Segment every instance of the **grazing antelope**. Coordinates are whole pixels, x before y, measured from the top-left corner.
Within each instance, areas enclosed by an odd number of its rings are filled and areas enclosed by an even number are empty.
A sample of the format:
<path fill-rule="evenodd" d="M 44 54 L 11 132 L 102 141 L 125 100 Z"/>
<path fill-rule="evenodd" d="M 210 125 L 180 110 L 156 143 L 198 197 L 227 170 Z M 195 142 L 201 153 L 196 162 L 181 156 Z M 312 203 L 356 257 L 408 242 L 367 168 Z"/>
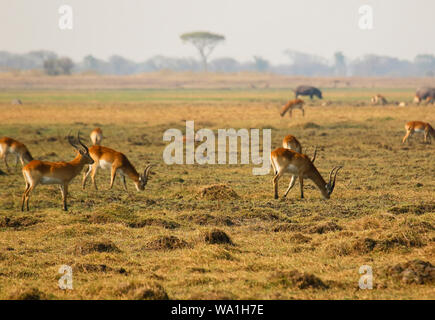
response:
<path fill-rule="evenodd" d="M 133 181 L 138 191 L 144 190 L 150 173 L 151 165 L 148 165 L 145 169 L 143 174 L 139 174 L 125 155 L 112 149 L 101 146 L 92 146 L 89 150 L 90 155 L 94 161 L 93 165 L 90 165 L 88 171 L 84 173 L 82 187 L 85 190 L 86 181 L 90 173 L 91 175 L 92 182 L 96 190 L 98 190 L 95 179 L 98 168 L 106 169 L 111 168 L 111 180 L 109 189 L 112 188 L 118 170 L 121 176 L 124 188 L 127 191 L 125 176 L 129 176 Z"/>
<path fill-rule="evenodd" d="M 432 143 L 431 142 L 431 138 L 432 136 L 435 140 L 435 131 L 432 126 L 428 123 L 419 121 L 410 121 L 405 125 L 406 133 L 402 141 L 403 144 L 407 139 L 409 144 L 409 138 L 416 132 L 424 133 L 424 142 Z"/>
<path fill-rule="evenodd" d="M 19 159 L 23 167 L 27 163 L 33 160 L 32 156 L 25 145 L 18 141 L 8 137 L 0 138 L 0 158 L 3 158 L 6 167 L 9 172 L 9 167 L 7 162 L 7 158 L 8 154 L 13 154 L 16 156 L 15 165 L 16 167 Z"/>
<path fill-rule="evenodd" d="M 283 148 L 290 149 L 299 153 L 302 153 L 302 147 L 300 143 L 297 139 L 297 138 L 292 135 L 289 135 L 285 136 L 282 142 Z M 313 157 L 311 160 L 314 164 L 314 162 L 316 158 L 317 151 L 317 147 L 316 146 Z"/>
<path fill-rule="evenodd" d="M 67 204 L 68 186 L 72 179 L 78 175 L 86 164 L 91 164 L 95 161 L 90 157 L 88 147 L 82 143 L 80 139 L 80 133 L 78 133 L 77 140 L 80 146 L 78 146 L 72 141 L 72 137 L 68 134 L 68 141 L 77 150 L 77 156 L 72 161 L 66 162 L 62 161 L 58 162 L 52 162 L 36 160 L 30 161 L 22 170 L 26 185 L 22 200 L 22 205 L 21 210 L 24 211 L 24 206 L 26 202 L 27 211 L 29 211 L 29 196 L 38 184 L 55 184 L 60 185 L 60 189 L 62 194 L 63 204 L 63 209 L 67 212 Z"/>
<path fill-rule="evenodd" d="M 103 134 L 101 129 L 100 128 L 96 128 L 91 132 L 90 137 L 93 144 L 94 145 L 100 145 L 103 138 Z"/>
<path fill-rule="evenodd" d="M 282 108 L 280 114 L 282 118 L 288 110 L 289 112 L 289 116 L 292 117 L 292 110 L 295 109 L 299 109 L 303 112 L 302 113 L 304 117 L 304 111 L 303 104 L 304 106 L 304 101 L 300 99 L 295 99 L 287 102 Z"/>
<path fill-rule="evenodd" d="M 371 98 L 371 103 L 375 105 L 381 104 L 379 105 L 384 105 L 388 103 L 385 97 L 380 94 L 377 94 Z"/>
<path fill-rule="evenodd" d="M 284 173 L 288 172 L 293 175 L 289 185 L 284 195 L 285 198 L 295 183 L 296 177 L 299 177 L 301 194 L 301 198 L 304 198 L 303 189 L 303 179 L 307 178 L 313 181 L 316 185 L 325 199 L 329 199 L 331 194 L 333 191 L 335 186 L 336 176 L 338 172 L 342 167 L 340 166 L 335 167 L 331 170 L 328 183 L 326 183 L 308 156 L 285 148 L 278 148 L 271 152 L 271 162 L 275 175 L 273 179 L 274 195 L 276 200 L 278 197 L 278 182 L 280 178 Z M 333 180 L 331 180 L 334 169 L 335 173 Z"/>

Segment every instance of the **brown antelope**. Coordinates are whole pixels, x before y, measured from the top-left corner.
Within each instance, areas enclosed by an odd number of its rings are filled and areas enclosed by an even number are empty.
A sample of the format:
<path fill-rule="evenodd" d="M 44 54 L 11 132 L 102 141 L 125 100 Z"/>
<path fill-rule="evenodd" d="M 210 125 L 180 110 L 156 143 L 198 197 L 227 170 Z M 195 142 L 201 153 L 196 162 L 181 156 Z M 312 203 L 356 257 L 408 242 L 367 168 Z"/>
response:
<path fill-rule="evenodd" d="M 405 125 L 406 133 L 402 141 L 402 143 L 406 143 L 407 139 L 409 144 L 409 139 L 414 133 L 415 132 L 424 133 L 424 142 L 432 143 L 431 142 L 431 137 L 435 139 L 435 131 L 432 126 L 428 123 L 419 121 L 410 121 Z"/>
<path fill-rule="evenodd" d="M 96 128 L 91 132 L 90 137 L 93 144 L 94 145 L 100 145 L 103 138 L 103 134 L 101 129 L 100 128 Z"/>
<path fill-rule="evenodd" d="M 288 134 L 290 135 L 285 136 L 282 142 L 283 148 L 285 148 L 293 150 L 299 153 L 302 153 L 302 147 L 300 143 L 296 137 L 292 135 Z"/>
<path fill-rule="evenodd" d="M 298 99 L 291 100 L 286 103 L 282 108 L 280 114 L 282 118 L 288 110 L 289 112 L 289 116 L 292 117 L 292 110 L 295 109 L 299 109 L 303 112 L 302 113 L 304 117 L 304 110 L 303 105 L 304 107 L 304 101 L 300 99 L 296 98 Z"/>
<path fill-rule="evenodd" d="M 7 162 L 7 158 L 8 154 L 13 154 L 16 156 L 15 165 L 16 167 L 19 159 L 23 167 L 27 163 L 33 160 L 32 156 L 25 145 L 18 141 L 8 137 L 0 138 L 0 158 L 3 158 L 6 167 L 9 172 L 9 167 Z"/>
<path fill-rule="evenodd" d="M 371 98 L 371 103 L 375 105 L 384 105 L 388 103 L 386 99 L 383 95 L 379 94 L 377 94 Z"/>
<path fill-rule="evenodd" d="M 290 135 L 285 136 L 282 142 L 283 148 L 290 149 L 299 153 L 302 153 L 302 147 L 300 143 L 296 137 L 292 135 L 288 134 Z M 314 164 L 314 162 L 316 158 L 317 151 L 317 147 L 316 146 L 313 157 L 311 160 Z"/>
<path fill-rule="evenodd" d="M 72 141 L 72 137 L 68 134 L 68 141 L 77 150 L 77 156 L 72 161 L 66 162 L 62 161 L 58 162 L 52 162 L 36 160 L 30 161 L 22 170 L 26 185 L 22 200 L 22 205 L 21 210 L 24 211 L 24 206 L 26 202 L 27 211 L 29 211 L 29 198 L 30 194 L 38 184 L 48 185 L 46 184 L 55 184 L 60 185 L 60 189 L 62 194 L 63 204 L 63 209 L 67 212 L 67 205 L 68 185 L 81 171 L 85 164 L 91 164 L 95 161 L 90 157 L 88 148 L 81 142 L 79 133 L 78 132 L 77 140 L 80 146 L 78 146 Z"/>
<path fill-rule="evenodd" d="M 90 165 L 88 171 L 84 173 L 82 185 L 82 188 L 85 189 L 87 179 L 90 173 L 91 175 L 92 182 L 96 190 L 98 190 L 95 179 L 98 168 L 107 169 L 111 168 L 111 180 L 109 189 L 112 188 L 118 170 L 121 176 L 124 188 L 127 191 L 125 176 L 129 176 L 134 183 L 138 191 L 144 190 L 150 173 L 151 165 L 148 165 L 145 169 L 143 174 L 139 174 L 125 155 L 112 149 L 101 146 L 92 146 L 89 150 L 90 155 L 94 161 L 93 165 Z"/>
<path fill-rule="evenodd" d="M 301 196 L 301 198 L 304 198 L 303 189 L 303 179 L 307 178 L 313 181 L 316 185 L 325 199 L 329 199 L 331 194 L 333 191 L 335 186 L 336 176 L 338 172 L 342 167 L 340 166 L 335 167 L 331 170 L 328 183 L 326 183 L 308 156 L 285 148 L 278 148 L 271 152 L 271 162 L 274 172 L 273 184 L 274 190 L 274 196 L 276 200 L 278 197 L 278 182 L 280 178 L 284 173 L 288 172 L 293 175 L 289 185 L 284 195 L 285 198 L 295 183 L 296 177 L 299 177 Z M 333 180 L 331 178 L 335 169 L 335 174 Z"/>

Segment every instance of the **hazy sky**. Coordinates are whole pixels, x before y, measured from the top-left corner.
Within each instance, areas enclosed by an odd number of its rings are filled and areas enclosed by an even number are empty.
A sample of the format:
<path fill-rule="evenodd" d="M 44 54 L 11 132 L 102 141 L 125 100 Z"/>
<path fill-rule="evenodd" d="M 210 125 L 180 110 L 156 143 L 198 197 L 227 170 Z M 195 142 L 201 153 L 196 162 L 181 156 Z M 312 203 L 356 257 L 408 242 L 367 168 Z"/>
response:
<path fill-rule="evenodd" d="M 197 56 L 194 48 L 181 42 L 179 35 L 184 32 L 204 30 L 226 35 L 226 42 L 216 48 L 213 57 L 230 56 L 243 61 L 251 60 L 253 55 L 260 55 L 276 63 L 289 61 L 283 53 L 285 48 L 320 55 L 329 59 L 335 51 L 343 51 L 345 55 L 353 58 L 368 53 L 373 53 L 409 59 L 413 59 L 417 53 L 435 53 L 435 0 L 238 0 L 55 0 L 31 1 L 27 0 L 0 0 L 0 50 L 22 53 L 32 50 L 47 49 L 78 60 L 89 54 L 105 59 L 116 53 L 136 61 L 141 61 L 158 54 L 183 57 Z M 60 30 L 58 26 L 59 16 L 58 9 L 63 3 L 73 7 L 73 30 Z M 358 26 L 359 15 L 358 10 L 364 3 L 373 7 L 373 30 L 361 30 Z"/>

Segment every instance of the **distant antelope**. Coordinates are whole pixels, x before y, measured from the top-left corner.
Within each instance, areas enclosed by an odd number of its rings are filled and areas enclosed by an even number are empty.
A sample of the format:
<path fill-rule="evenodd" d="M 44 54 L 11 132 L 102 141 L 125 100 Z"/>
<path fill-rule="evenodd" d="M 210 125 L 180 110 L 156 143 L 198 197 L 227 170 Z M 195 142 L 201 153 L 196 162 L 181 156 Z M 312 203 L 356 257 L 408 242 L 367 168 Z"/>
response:
<path fill-rule="evenodd" d="M 125 176 L 130 177 L 134 183 L 138 191 L 144 190 L 150 173 L 151 165 L 148 165 L 145 169 L 143 174 L 139 174 L 125 155 L 112 149 L 101 146 L 92 146 L 89 150 L 90 155 L 94 161 L 93 165 L 90 165 L 88 171 L 83 174 L 82 188 L 85 189 L 87 179 L 90 173 L 91 175 L 92 182 L 96 190 L 98 190 L 95 179 L 98 168 L 107 169 L 111 168 L 111 179 L 109 188 L 110 190 L 113 186 L 114 181 L 118 170 L 121 176 L 124 188 L 127 191 Z"/>
<path fill-rule="evenodd" d="M 288 172 L 293 175 L 289 185 L 284 195 L 285 198 L 294 185 L 296 177 L 299 177 L 301 196 L 301 198 L 304 198 L 303 189 L 303 179 L 307 178 L 313 181 L 325 199 L 329 199 L 331 194 L 334 190 L 337 173 L 343 167 L 339 166 L 335 167 L 331 170 L 328 183 L 326 183 L 308 156 L 296 152 L 285 148 L 278 148 L 271 152 L 271 163 L 275 174 L 273 179 L 274 193 L 275 200 L 278 198 L 278 182 L 280 178 L 284 173 Z M 334 169 L 335 173 L 333 180 L 331 180 Z"/>
<path fill-rule="evenodd" d="M 383 95 L 379 94 L 377 94 L 371 98 L 371 103 L 377 105 L 382 104 L 380 105 L 384 105 L 388 103 L 386 99 Z"/>
<path fill-rule="evenodd" d="M 94 145 L 100 145 L 103 138 L 103 134 L 101 129 L 100 128 L 96 128 L 91 132 L 90 137 L 93 144 Z"/>
<path fill-rule="evenodd" d="M 22 205 L 21 210 L 24 211 L 24 204 L 29 212 L 29 198 L 30 194 L 38 184 L 48 185 L 46 184 L 55 184 L 60 185 L 60 189 L 62 194 L 63 204 L 63 209 L 67 212 L 67 204 L 68 186 L 72 179 L 78 175 L 86 164 L 91 164 L 95 161 L 90 157 L 88 147 L 82 143 L 80 139 L 80 135 L 78 132 L 77 140 L 80 145 L 79 147 L 72 141 L 72 137 L 68 134 L 68 142 L 77 150 L 77 156 L 72 161 L 66 162 L 62 161 L 58 162 L 52 162 L 36 160 L 30 161 L 22 170 L 26 185 L 22 200 Z"/>
<path fill-rule="evenodd" d="M 404 143 L 408 140 L 408 144 L 409 143 L 409 139 L 414 133 L 415 132 L 424 133 L 424 142 L 432 143 L 431 142 L 431 137 L 435 139 L 435 131 L 430 124 L 425 122 L 419 121 L 410 121 L 412 122 L 408 122 L 405 126 L 406 134 L 401 142 Z"/>
<path fill-rule="evenodd" d="M 289 135 L 285 136 L 282 142 L 283 148 L 285 148 L 290 149 L 299 153 L 302 153 L 302 147 L 300 143 L 296 137 L 292 135 Z M 317 147 L 316 146 L 313 157 L 311 160 L 314 164 L 314 162 L 316 158 L 317 151 Z"/>
<path fill-rule="evenodd" d="M 302 113 L 304 117 L 304 111 L 303 104 L 304 106 L 304 101 L 300 99 L 295 99 L 287 102 L 282 108 L 280 114 L 282 118 L 288 110 L 289 112 L 289 116 L 292 117 L 292 110 L 295 109 L 299 109 L 303 112 Z"/>
<path fill-rule="evenodd" d="M 32 156 L 25 145 L 18 141 L 8 137 L 0 138 L 0 158 L 3 158 L 6 167 L 9 172 L 9 167 L 7 162 L 7 158 L 8 154 L 13 154 L 16 156 L 15 165 L 16 167 L 19 159 L 23 167 L 27 163 L 33 160 Z"/>

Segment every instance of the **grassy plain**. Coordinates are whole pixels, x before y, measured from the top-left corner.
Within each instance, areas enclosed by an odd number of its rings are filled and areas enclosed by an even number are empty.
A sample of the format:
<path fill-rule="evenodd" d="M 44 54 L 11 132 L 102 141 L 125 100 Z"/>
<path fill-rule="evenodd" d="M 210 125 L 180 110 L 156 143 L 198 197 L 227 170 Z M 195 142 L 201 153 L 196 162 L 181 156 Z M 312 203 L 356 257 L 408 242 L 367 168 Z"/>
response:
<path fill-rule="evenodd" d="M 415 136 L 409 145 L 401 145 L 405 123 L 410 120 L 422 120 L 435 124 L 435 106 L 370 106 L 367 102 L 373 94 L 380 92 L 392 101 L 411 101 L 414 88 L 347 88 L 325 89 L 324 96 L 332 104 L 322 107 L 320 102 L 307 102 L 305 118 L 296 110 L 293 118 L 279 117 L 279 108 L 292 94 L 287 88 L 225 90 L 221 89 L 40 90 L 9 89 L 0 92 L 1 136 L 10 136 L 26 144 L 35 158 L 53 161 L 73 159 L 74 153 L 64 138 L 69 130 L 80 130 L 86 137 L 94 127 L 101 126 L 106 137 L 102 144 L 125 153 L 138 170 L 143 170 L 148 163 L 153 164 L 153 174 L 144 192 L 137 192 L 128 180 L 129 191 L 125 193 L 118 179 L 112 190 L 108 191 L 109 172 L 100 170 L 96 180 L 100 188 L 97 192 L 88 184 L 87 190 L 81 190 L 81 175 L 70 186 L 69 213 L 62 212 L 60 193 L 56 186 L 39 186 L 30 198 L 31 212 L 19 212 L 24 181 L 19 169 L 11 174 L 0 176 L 0 299 L 38 298 L 59 299 L 127 299 L 150 298 L 201 299 L 434 299 L 433 282 L 423 284 L 409 283 L 393 276 L 390 267 L 416 259 L 435 263 L 435 145 L 422 144 L 422 136 Z M 161 155 L 166 145 L 161 138 L 167 128 L 184 128 L 186 120 L 195 120 L 195 128 L 272 128 L 272 147 L 280 146 L 282 137 L 290 133 L 298 137 L 307 153 L 311 154 L 315 145 L 319 147 L 316 166 L 325 178 L 332 166 L 343 165 L 330 201 L 323 200 L 312 182 L 305 182 L 305 199 L 300 199 L 297 185 L 286 199 L 273 200 L 272 175 L 254 177 L 251 165 L 165 165 Z M 215 184 L 226 184 L 239 196 L 214 200 L 201 197 L 201 188 Z M 59 267 L 65 264 L 73 267 L 73 290 L 58 289 Z M 358 289 L 359 269 L 361 265 L 371 265 L 374 277 L 372 290 Z M 215 227 L 223 231 L 232 239 L 233 244 L 209 244 L 205 234 Z M 288 176 L 280 181 L 280 195 L 284 192 L 289 180 Z M 24 105 L 11 105 L 10 101 L 17 96 L 24 101 Z"/>

